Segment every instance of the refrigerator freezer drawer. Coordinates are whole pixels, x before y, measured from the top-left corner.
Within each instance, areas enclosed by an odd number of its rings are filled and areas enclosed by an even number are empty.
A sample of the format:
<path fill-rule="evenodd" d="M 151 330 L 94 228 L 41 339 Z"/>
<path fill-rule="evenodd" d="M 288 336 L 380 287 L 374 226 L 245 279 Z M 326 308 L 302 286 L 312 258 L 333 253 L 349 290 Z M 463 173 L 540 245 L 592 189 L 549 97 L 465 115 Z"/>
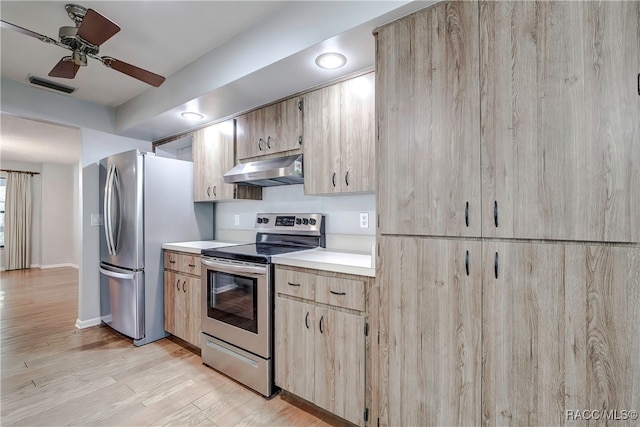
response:
<path fill-rule="evenodd" d="M 108 303 L 104 307 L 101 316 L 103 321 L 115 330 L 136 340 L 145 337 L 144 288 L 144 273 L 140 271 L 131 271 L 120 269 L 110 266 L 101 265 L 100 269 L 101 277 L 101 285 L 107 287 L 103 291 L 103 295 L 108 295 Z"/>

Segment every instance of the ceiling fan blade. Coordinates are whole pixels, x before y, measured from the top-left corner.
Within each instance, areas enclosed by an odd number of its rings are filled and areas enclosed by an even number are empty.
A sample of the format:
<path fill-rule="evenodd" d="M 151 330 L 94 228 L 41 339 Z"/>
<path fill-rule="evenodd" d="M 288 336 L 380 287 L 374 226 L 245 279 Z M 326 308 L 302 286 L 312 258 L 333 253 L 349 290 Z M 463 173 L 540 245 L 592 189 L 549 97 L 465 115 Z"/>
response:
<path fill-rule="evenodd" d="M 44 42 L 51 43 L 56 43 L 57 41 L 49 37 L 30 30 L 24 28 L 10 23 L 0 19 L 0 27 L 14 31 L 40 40 Z"/>
<path fill-rule="evenodd" d="M 159 75 L 140 68 L 114 58 L 105 56 L 105 57 L 100 58 L 104 65 L 125 74 L 151 85 L 158 88 L 165 80 L 165 78 Z"/>
<path fill-rule="evenodd" d="M 78 29 L 77 35 L 89 43 L 96 45 L 100 45 L 120 31 L 120 27 L 116 24 L 93 9 L 88 9 Z"/>
<path fill-rule="evenodd" d="M 80 66 L 76 64 L 72 61 L 70 56 L 62 58 L 56 65 L 48 74 L 48 76 L 53 77 L 58 77 L 62 78 L 73 79 L 79 70 Z"/>

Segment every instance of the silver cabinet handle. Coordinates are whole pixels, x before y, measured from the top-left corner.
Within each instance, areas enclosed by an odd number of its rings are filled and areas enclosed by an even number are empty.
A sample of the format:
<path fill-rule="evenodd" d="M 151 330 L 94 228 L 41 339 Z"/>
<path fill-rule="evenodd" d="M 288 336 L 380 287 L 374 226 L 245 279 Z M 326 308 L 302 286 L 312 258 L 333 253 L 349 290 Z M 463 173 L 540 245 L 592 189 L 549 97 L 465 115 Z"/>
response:
<path fill-rule="evenodd" d="M 268 136 L 266 142 L 268 150 L 269 149 L 271 149 L 271 147 L 270 142 L 271 138 L 272 137 Z"/>
<path fill-rule="evenodd" d="M 216 191 L 217 187 L 215 184 L 213 188 L 213 193 L 214 197 L 217 197 Z"/>
<path fill-rule="evenodd" d="M 261 144 L 263 140 L 262 139 L 261 137 L 258 141 L 258 147 L 259 151 L 262 151 L 262 147 Z"/>
<path fill-rule="evenodd" d="M 179 285 L 180 281 L 179 278 L 176 282 L 176 287 L 178 291 L 180 290 Z"/>
<path fill-rule="evenodd" d="M 349 174 L 348 170 L 345 174 L 345 182 L 348 187 L 349 184 Z"/>
<path fill-rule="evenodd" d="M 329 292 L 334 295 L 342 296 L 347 294 L 345 293 L 347 292 L 338 292 L 331 290 Z"/>

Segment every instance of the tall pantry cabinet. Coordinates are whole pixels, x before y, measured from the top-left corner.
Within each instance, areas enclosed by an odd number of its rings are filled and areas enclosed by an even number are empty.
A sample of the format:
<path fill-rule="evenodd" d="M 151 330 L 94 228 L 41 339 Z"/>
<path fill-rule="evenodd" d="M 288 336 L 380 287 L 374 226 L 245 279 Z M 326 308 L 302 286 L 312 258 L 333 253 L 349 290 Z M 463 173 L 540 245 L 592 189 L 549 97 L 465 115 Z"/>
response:
<path fill-rule="evenodd" d="M 377 286 L 380 297 L 379 392 L 375 407 L 381 425 L 562 425 L 571 423 L 567 410 L 635 410 L 640 406 L 640 207 L 640 103 L 638 75 L 640 71 L 640 2 L 442 2 L 377 29 L 376 75 L 378 254 Z M 633 425 L 628 418 L 620 425 Z"/>

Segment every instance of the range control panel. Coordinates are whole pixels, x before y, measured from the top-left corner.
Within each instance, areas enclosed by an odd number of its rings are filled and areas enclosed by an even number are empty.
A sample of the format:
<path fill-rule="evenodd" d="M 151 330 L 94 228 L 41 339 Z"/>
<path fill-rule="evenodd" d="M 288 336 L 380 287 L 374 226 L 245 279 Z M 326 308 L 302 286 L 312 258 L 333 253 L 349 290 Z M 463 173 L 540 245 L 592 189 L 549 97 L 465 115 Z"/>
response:
<path fill-rule="evenodd" d="M 283 233 L 288 233 L 293 232 L 297 234 L 307 232 L 311 233 L 318 232 L 324 232 L 324 215 L 315 213 L 311 214 L 307 213 L 285 214 L 264 213 L 259 213 L 256 217 L 256 221 L 255 228 L 260 232 Z"/>

